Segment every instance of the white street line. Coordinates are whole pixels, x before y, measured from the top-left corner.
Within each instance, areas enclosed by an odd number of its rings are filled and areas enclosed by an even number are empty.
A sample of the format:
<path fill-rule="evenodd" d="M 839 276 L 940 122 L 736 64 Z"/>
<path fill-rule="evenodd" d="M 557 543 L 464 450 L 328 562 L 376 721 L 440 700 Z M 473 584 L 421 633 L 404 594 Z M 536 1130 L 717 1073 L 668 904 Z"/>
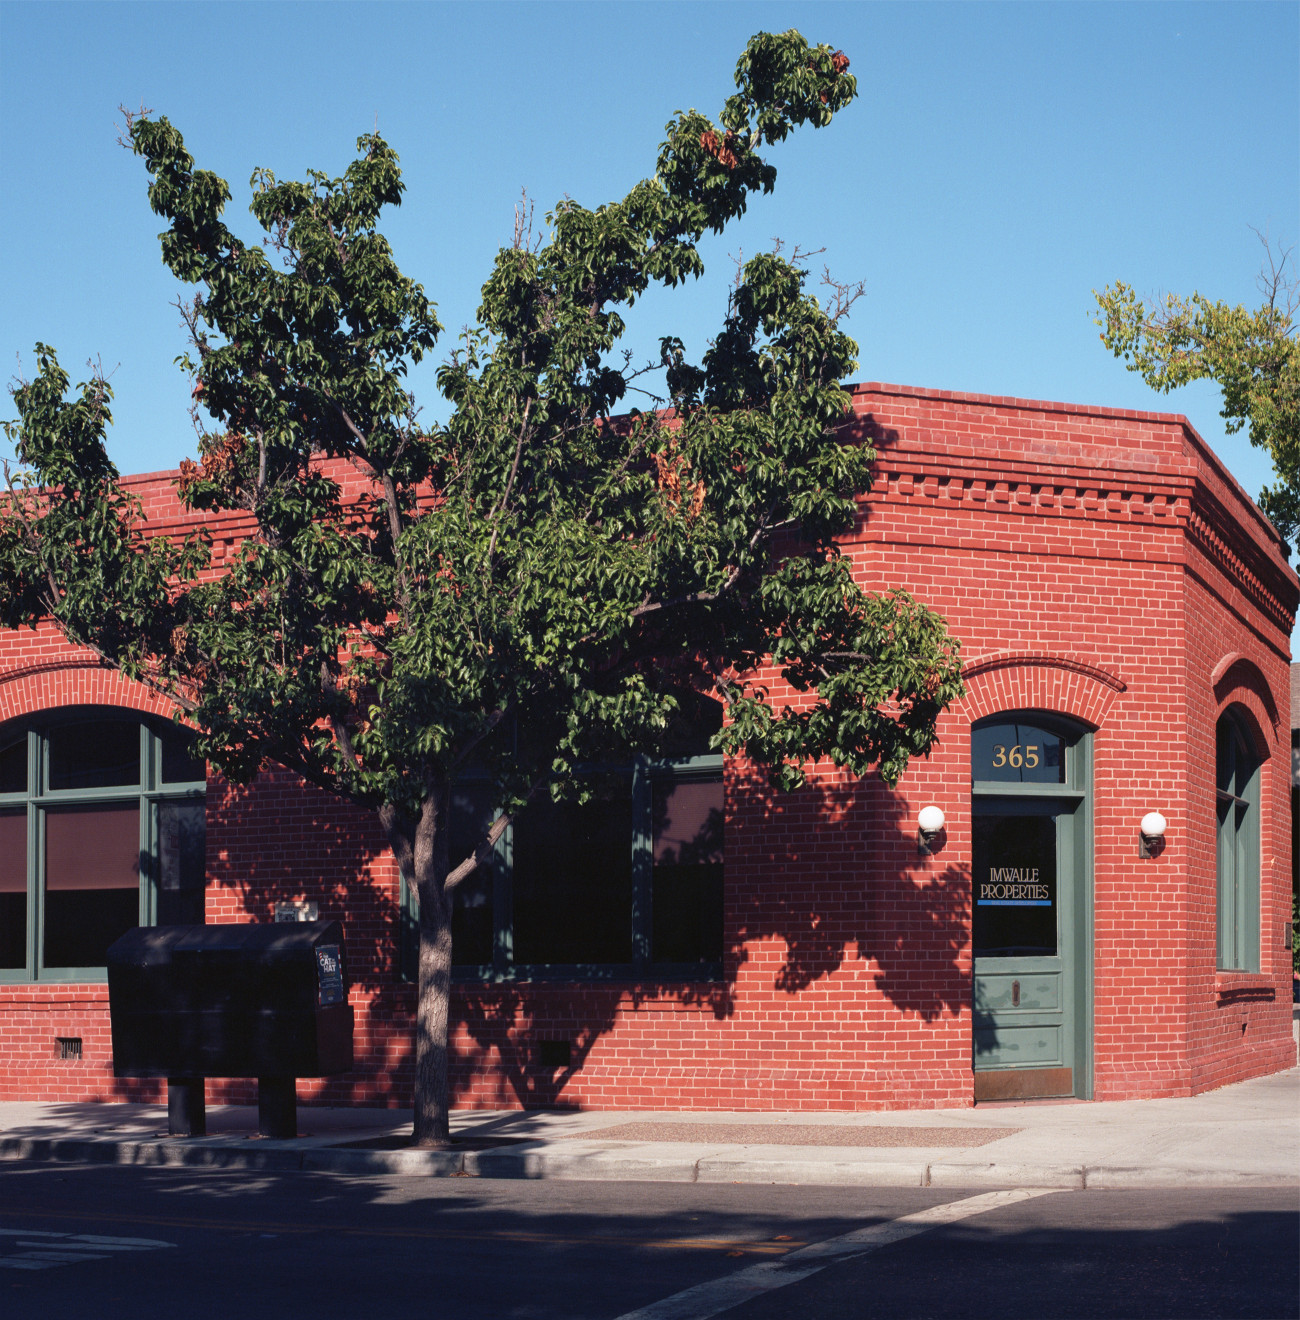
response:
<path fill-rule="evenodd" d="M 175 1246 L 175 1244 L 160 1240 L 87 1234 L 69 1235 L 68 1241 L 88 1244 L 110 1250 L 121 1251 L 147 1250 Z"/>
<path fill-rule="evenodd" d="M 107 1259 L 106 1255 L 93 1253 L 60 1251 L 43 1249 L 23 1253 L 17 1259 L 32 1261 L 44 1261 L 54 1263 L 66 1263 L 94 1259 Z M 0 1258 L 0 1261 L 15 1259 L 11 1258 Z"/>
<path fill-rule="evenodd" d="M 620 1316 L 617 1320 L 707 1320 L 755 1296 L 796 1283 L 835 1262 L 856 1257 L 923 1232 L 1020 1201 L 1065 1190 L 1058 1188 L 1020 1188 L 987 1193 L 937 1206 L 851 1232 L 790 1253 L 779 1260 L 760 1263 L 721 1278 L 692 1287 L 649 1306 Z"/>
<path fill-rule="evenodd" d="M 131 1252 L 174 1247 L 173 1243 L 159 1240 L 88 1234 L 72 1234 L 38 1230 L 0 1229 L 0 1237 L 16 1240 L 11 1245 L 28 1250 L 0 1256 L 0 1268 L 36 1270 L 82 1261 L 108 1259 L 111 1253 Z"/>

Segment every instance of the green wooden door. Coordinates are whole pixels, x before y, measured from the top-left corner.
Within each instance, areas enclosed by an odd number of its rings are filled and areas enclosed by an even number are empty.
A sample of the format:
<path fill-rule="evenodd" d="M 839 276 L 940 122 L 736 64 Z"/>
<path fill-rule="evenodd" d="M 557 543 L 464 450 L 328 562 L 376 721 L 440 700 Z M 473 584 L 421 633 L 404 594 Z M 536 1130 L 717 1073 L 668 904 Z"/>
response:
<path fill-rule="evenodd" d="M 1085 735 L 1046 715 L 1003 716 L 974 730 L 972 820 L 973 1062 L 976 1100 L 1085 1095 L 1090 1094 L 1088 998 L 1090 931 L 1087 765 Z"/>

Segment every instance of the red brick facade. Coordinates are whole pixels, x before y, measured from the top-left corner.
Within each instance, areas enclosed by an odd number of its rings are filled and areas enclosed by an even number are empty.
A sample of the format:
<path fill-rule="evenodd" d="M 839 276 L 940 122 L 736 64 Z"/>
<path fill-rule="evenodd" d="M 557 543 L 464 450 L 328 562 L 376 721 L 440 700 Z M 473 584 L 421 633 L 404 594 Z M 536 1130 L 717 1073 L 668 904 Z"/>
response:
<path fill-rule="evenodd" d="M 1092 1094 L 1098 1099 L 1186 1095 L 1294 1064 L 1290 1022 L 1289 640 L 1299 591 L 1269 526 L 1183 417 L 870 385 L 855 388 L 856 425 L 879 449 L 876 484 L 845 547 L 864 587 L 902 586 L 943 614 L 962 645 L 968 696 L 941 718 L 939 746 L 890 793 L 878 780 L 826 771 L 804 792 L 775 797 L 738 762 L 726 766 L 725 965 L 720 981 L 683 984 L 525 982 L 458 986 L 453 1007 L 456 1102 L 465 1107 L 563 1103 L 590 1107 L 848 1109 L 971 1104 L 971 724 L 991 714 L 1031 710 L 1070 716 L 1092 731 Z M 276 900 L 306 898 L 345 921 L 357 1012 L 357 1071 L 341 1080 L 299 1083 L 301 1097 L 396 1105 L 410 1103 L 412 991 L 395 970 L 397 875 L 375 820 L 276 773 L 243 790 L 210 780 L 207 804 L 208 921 L 268 920 Z M 160 1095 L 158 1087 L 112 1079 L 104 985 L 0 984 L 1 1098 L 61 1099 Z M 1259 973 L 1216 973 L 1215 726 L 1232 706 L 1260 758 Z M 0 635 L 0 722 L 58 706 L 99 703 L 164 714 L 161 704 L 42 630 Z M 181 520 L 166 474 L 132 479 L 160 532 Z M 942 844 L 928 856 L 917 852 L 917 810 L 936 802 L 948 817 Z M 1139 860 L 1137 821 L 1156 808 L 1169 820 L 1165 848 Z M 536 1041 L 569 1041 L 571 1067 L 541 1067 Z M 218 564 L 245 528 L 214 520 Z M 58 1060 L 55 1037 L 80 1037 L 82 1059 Z M 250 1083 L 213 1086 L 219 1096 L 251 1096 Z"/>

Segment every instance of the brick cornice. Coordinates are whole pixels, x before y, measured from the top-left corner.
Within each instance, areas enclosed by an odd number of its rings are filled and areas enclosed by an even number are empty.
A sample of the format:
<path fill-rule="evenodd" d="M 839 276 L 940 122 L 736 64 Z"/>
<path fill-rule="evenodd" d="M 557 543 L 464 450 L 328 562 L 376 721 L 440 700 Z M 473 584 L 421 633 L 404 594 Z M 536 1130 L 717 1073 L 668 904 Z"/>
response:
<path fill-rule="evenodd" d="M 1289 633 L 1294 625 L 1296 607 L 1300 600 L 1300 585 L 1293 570 L 1265 551 L 1207 486 L 1198 483 L 1184 523 L 1188 542 L 1234 584 L 1283 631 Z"/>
<path fill-rule="evenodd" d="M 1019 516 L 1038 516 L 1095 521 L 1128 522 L 1175 527 L 1187 521 L 1193 487 L 1190 481 L 1156 475 L 1118 472 L 1104 473 L 1083 465 L 1039 462 L 977 462 L 971 458 L 911 451 L 906 454 L 882 454 L 873 486 L 863 504 L 919 504 L 945 509 L 961 506 Z"/>

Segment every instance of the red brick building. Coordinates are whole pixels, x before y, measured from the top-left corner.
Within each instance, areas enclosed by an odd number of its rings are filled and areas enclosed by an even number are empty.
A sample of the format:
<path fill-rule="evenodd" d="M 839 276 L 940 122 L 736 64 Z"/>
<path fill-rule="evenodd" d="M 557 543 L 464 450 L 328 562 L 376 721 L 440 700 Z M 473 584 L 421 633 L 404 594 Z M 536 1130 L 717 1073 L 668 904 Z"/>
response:
<path fill-rule="evenodd" d="M 828 769 L 797 795 L 775 796 L 741 764 L 701 755 L 668 765 L 624 767 L 589 814 L 558 808 L 517 826 L 493 869 L 465 888 L 456 933 L 461 974 L 453 1001 L 454 1094 L 461 1105 L 838 1109 L 962 1105 L 987 1096 L 1071 1095 L 1100 1099 L 1184 1095 L 1291 1065 L 1289 640 L 1300 590 L 1271 527 L 1183 417 L 874 385 L 854 389 L 855 423 L 879 450 L 876 483 L 845 546 L 865 587 L 903 586 L 943 614 L 962 644 L 967 696 L 941 718 L 939 746 L 896 789 Z M 272 920 L 276 904 L 302 900 L 345 922 L 358 1027 L 355 1073 L 299 1086 L 301 1096 L 390 1105 L 410 1102 L 412 985 L 405 978 L 403 897 L 376 822 L 278 772 L 242 789 L 202 775 L 160 702 L 42 629 L 0 635 L 0 1098 L 61 1099 L 161 1095 L 160 1086 L 112 1079 L 102 946 L 135 922 Z M 166 473 L 130 479 L 158 532 L 186 525 Z M 218 563 L 248 529 L 229 517 L 211 521 Z M 918 811 L 940 808 L 944 828 L 922 836 Z M 559 922 L 538 894 L 566 886 Z M 467 818 L 489 806 L 467 786 Z M 248 1095 L 250 1083 L 230 1083 L 216 1095 Z"/>

